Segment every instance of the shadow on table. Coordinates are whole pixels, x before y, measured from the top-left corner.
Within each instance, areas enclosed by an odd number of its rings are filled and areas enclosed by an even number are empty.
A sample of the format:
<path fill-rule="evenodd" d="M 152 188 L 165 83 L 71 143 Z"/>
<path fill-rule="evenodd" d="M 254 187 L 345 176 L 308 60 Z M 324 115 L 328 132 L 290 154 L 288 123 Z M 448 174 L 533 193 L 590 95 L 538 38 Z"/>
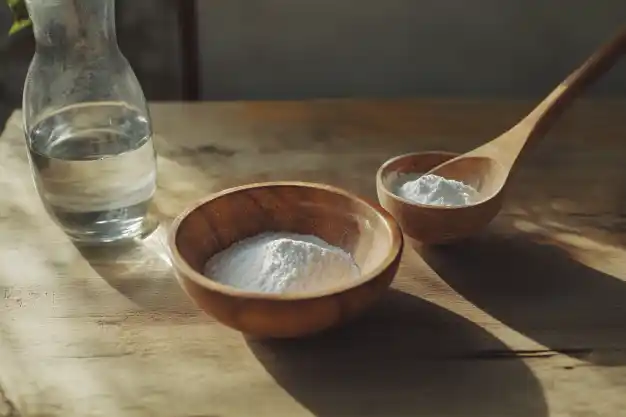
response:
<path fill-rule="evenodd" d="M 528 417 L 547 416 L 547 408 L 541 387 L 529 368 L 512 354 L 503 344 L 480 327 L 461 317 L 426 301 L 393 289 L 380 305 L 363 318 L 345 327 L 310 338 L 297 340 L 247 340 L 250 349 L 266 369 L 283 388 L 317 417 L 379 416 L 383 417 L 448 416 L 481 417 L 487 416 Z"/>
<path fill-rule="evenodd" d="M 505 324 L 551 349 L 600 365 L 622 365 L 626 363 L 626 356 L 623 349 L 626 344 L 626 284 L 619 279 L 590 268 L 571 258 L 567 252 L 551 244 L 538 243 L 546 238 L 533 234 L 518 232 L 514 235 L 501 235 L 489 233 L 455 245 L 435 247 L 414 247 L 422 256 L 425 262 L 446 282 L 471 302 Z"/>
<path fill-rule="evenodd" d="M 118 244 L 99 246 L 77 244 L 76 246 L 84 258 L 91 266 L 109 285 L 134 303 L 146 310 L 166 313 L 198 314 L 199 310 L 193 304 L 178 284 L 171 265 L 167 248 L 165 227 L 161 225 L 148 236 L 143 239 Z"/>

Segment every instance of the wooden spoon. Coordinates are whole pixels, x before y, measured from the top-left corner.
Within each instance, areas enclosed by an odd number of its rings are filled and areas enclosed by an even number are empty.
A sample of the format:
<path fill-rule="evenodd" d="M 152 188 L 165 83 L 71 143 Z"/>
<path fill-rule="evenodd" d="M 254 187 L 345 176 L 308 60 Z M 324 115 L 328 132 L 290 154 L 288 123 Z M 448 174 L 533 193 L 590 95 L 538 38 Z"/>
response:
<path fill-rule="evenodd" d="M 489 142 L 469 152 L 448 161 L 430 170 L 427 174 L 433 174 L 463 182 L 474 187 L 479 192 L 473 205 L 454 207 L 458 216 L 463 216 L 462 211 L 478 204 L 500 204 L 501 200 L 500 195 L 505 187 L 511 171 L 519 155 L 527 144 L 540 138 L 549 130 L 560 115 L 586 88 L 613 66 L 626 51 L 626 27 L 623 27 L 612 39 L 598 50 L 581 66 L 562 82 L 528 115 L 510 130 Z M 431 206 L 434 211 L 442 207 Z"/>

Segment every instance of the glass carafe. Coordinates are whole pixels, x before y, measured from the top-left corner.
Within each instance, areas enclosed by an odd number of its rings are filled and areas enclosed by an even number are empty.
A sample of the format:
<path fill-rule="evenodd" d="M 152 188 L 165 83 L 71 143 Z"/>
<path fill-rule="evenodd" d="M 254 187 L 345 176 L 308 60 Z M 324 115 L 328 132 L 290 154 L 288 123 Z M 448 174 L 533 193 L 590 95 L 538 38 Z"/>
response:
<path fill-rule="evenodd" d="M 149 205 L 156 188 L 156 156 L 152 141 L 151 121 L 142 89 L 132 69 L 118 47 L 115 31 L 114 0 L 26 0 L 33 26 L 36 43 L 36 52 L 29 69 L 23 93 L 23 119 L 31 166 L 39 195 L 51 217 L 74 241 L 107 242 L 134 237 L 142 232 Z"/>

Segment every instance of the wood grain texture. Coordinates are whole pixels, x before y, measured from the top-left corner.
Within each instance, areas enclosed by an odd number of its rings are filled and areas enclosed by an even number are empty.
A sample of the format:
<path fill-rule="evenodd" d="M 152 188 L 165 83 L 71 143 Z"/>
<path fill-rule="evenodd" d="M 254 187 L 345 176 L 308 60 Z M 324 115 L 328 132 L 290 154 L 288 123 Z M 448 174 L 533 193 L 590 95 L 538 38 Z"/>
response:
<path fill-rule="evenodd" d="M 346 191 L 324 184 L 297 182 L 265 182 L 232 188 L 216 194 L 202 201 L 178 217 L 171 228 L 169 246 L 176 275 L 184 289 L 194 300 L 198 306 L 221 322 L 250 336 L 284 338 L 308 336 L 350 321 L 360 315 L 383 296 L 397 272 L 403 248 L 403 237 L 397 222 L 379 206 L 373 205 Z M 239 241 L 267 232 L 284 232 L 316 236 L 350 254 L 362 275 L 356 279 L 341 277 L 342 271 L 335 271 L 337 281 L 330 287 L 321 286 L 305 293 L 265 294 L 245 291 L 217 283 L 203 276 L 204 266 L 208 259 Z"/>
<path fill-rule="evenodd" d="M 74 247 L 44 213 L 30 179 L 19 113 L 13 114 L 0 140 L 0 290 L 0 383 L 5 400 L 0 400 L 1 413 L 33 417 L 87 417 L 109 415 L 127 417 L 350 416 L 589 417 L 620 416 L 626 408 L 626 221 L 626 123 L 626 101 L 577 103 L 519 168 L 501 213 L 481 236 L 459 245 L 427 249 L 409 240 L 392 290 L 379 306 L 351 325 L 304 341 L 264 342 L 250 339 L 216 322 L 196 308 L 176 283 L 164 240 L 172 218 L 194 201 L 224 188 L 257 181 L 298 180 L 330 183 L 371 199 L 377 198 L 374 175 L 382 163 L 395 155 L 439 149 L 461 154 L 503 131 L 529 112 L 533 102 L 391 101 L 322 100 L 309 102 L 174 103 L 153 105 L 160 174 L 154 214 L 162 220 L 160 229 L 135 247 L 100 249 Z"/>

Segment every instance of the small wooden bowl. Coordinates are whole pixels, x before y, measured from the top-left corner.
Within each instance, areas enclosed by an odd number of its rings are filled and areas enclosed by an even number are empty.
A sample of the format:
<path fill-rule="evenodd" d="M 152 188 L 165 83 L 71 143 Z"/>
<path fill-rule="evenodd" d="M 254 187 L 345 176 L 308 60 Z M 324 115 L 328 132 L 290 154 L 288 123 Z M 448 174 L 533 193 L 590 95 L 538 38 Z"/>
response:
<path fill-rule="evenodd" d="M 169 239 L 174 268 L 181 286 L 199 307 L 223 324 L 253 336 L 282 338 L 303 336 L 322 331 L 353 318 L 368 308 L 386 291 L 397 271 L 403 246 L 402 232 L 393 217 L 376 205 L 371 204 L 343 190 L 327 185 L 297 182 L 272 182 L 253 184 L 224 190 L 195 205 L 180 215 L 174 222 Z M 202 274 L 206 261 L 213 255 L 238 241 L 268 231 L 282 231 L 314 235 L 349 252 L 363 273 L 358 280 L 338 283 L 336 287 L 329 290 L 307 293 L 286 293 L 282 294 L 249 292 L 215 282 Z"/>
<path fill-rule="evenodd" d="M 422 174 L 442 163 L 459 155 L 454 153 L 446 152 L 425 152 L 405 154 L 395 157 L 385 162 L 379 169 L 376 176 L 377 193 L 380 204 L 395 217 L 403 231 L 407 236 L 426 244 L 445 244 L 472 236 L 484 229 L 499 212 L 502 204 L 501 194 L 485 204 L 481 203 L 462 208 L 464 215 L 460 216 L 456 207 L 425 205 L 408 201 L 395 194 L 395 190 L 399 177 L 404 174 Z"/>

